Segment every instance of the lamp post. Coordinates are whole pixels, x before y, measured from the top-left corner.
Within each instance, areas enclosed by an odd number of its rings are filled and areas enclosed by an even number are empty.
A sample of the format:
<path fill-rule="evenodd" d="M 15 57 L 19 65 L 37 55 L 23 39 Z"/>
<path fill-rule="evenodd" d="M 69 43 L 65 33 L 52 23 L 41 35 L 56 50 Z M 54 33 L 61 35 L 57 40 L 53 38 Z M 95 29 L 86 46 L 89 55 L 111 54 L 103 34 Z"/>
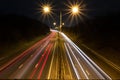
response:
<path fill-rule="evenodd" d="M 54 22 L 53 25 L 56 26 L 56 22 Z"/>
<path fill-rule="evenodd" d="M 62 24 L 62 12 L 60 10 L 60 30 L 61 32 Z"/>
<path fill-rule="evenodd" d="M 80 14 L 80 7 L 79 9 L 80 6 L 76 4 L 72 5 L 68 8 L 70 8 L 69 11 L 70 15 L 76 16 L 76 15 Z M 50 15 L 48 14 L 52 13 L 52 7 L 51 6 L 47 4 L 48 5 L 43 5 L 42 8 L 43 12 L 42 10 L 43 14 Z M 59 26 L 59 30 L 61 33 L 61 29 L 64 24 L 62 21 L 62 16 L 63 18 L 62 12 L 61 10 L 59 16 L 60 20 L 59 18 L 60 23 L 58 24 L 60 24 Z M 56 25 L 56 23 L 53 23 L 53 25 Z"/>

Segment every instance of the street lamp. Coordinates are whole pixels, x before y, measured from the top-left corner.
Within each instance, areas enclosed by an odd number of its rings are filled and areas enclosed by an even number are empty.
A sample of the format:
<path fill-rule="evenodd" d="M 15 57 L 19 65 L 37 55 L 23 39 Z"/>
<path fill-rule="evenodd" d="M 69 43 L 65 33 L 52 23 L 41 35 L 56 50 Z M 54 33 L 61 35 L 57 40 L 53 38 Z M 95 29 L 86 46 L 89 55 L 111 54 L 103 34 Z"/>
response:
<path fill-rule="evenodd" d="M 50 7 L 48 6 L 44 6 L 43 10 L 44 10 L 45 13 L 49 13 L 50 11 Z"/>
<path fill-rule="evenodd" d="M 62 24 L 62 12 L 60 10 L 60 30 L 61 32 Z"/>
<path fill-rule="evenodd" d="M 44 20 L 47 16 L 48 19 L 48 17 L 52 17 L 53 11 L 53 9 L 52 4 L 48 3 L 44 3 L 46 4 L 41 4 L 40 8 L 41 6 L 40 11 L 42 14 Z"/>
<path fill-rule="evenodd" d="M 79 4 L 72 4 L 74 5 L 70 4 L 72 5 L 68 6 L 69 7 L 68 11 L 69 9 L 68 13 L 72 16 L 72 18 L 75 16 L 79 16 L 79 15 L 81 11 L 80 12 L 80 8 Z M 60 10 L 60 32 L 61 30 L 61 29 L 64 24 L 62 21 L 62 12 Z"/>
<path fill-rule="evenodd" d="M 77 4 L 73 5 L 72 4 L 69 8 L 69 12 L 68 12 L 72 17 L 80 15 L 81 11 L 80 6 Z"/>
<path fill-rule="evenodd" d="M 56 26 L 56 22 L 54 22 L 53 25 Z"/>
<path fill-rule="evenodd" d="M 53 23 L 54 28 L 56 28 L 56 22 Z"/>
<path fill-rule="evenodd" d="M 71 15 L 73 19 L 74 16 L 79 16 L 80 12 L 80 4 L 71 4 L 67 6 L 69 7 L 68 11 L 69 9 L 68 13 L 70 14 L 70 17 Z M 49 13 L 52 13 L 52 9 L 51 5 L 47 4 L 45 5 L 43 5 L 42 8 L 43 12 L 42 10 L 43 14 L 45 14 L 52 15 Z M 62 12 L 61 10 L 59 16 L 60 20 L 59 31 L 61 31 L 61 29 L 64 24 L 62 21 L 62 16 L 63 18 Z M 54 21 L 53 25 L 55 26 L 56 24 Z"/>
<path fill-rule="evenodd" d="M 49 5 L 45 5 L 41 7 L 44 8 L 42 10 L 44 11 L 41 11 L 45 14 L 47 14 L 51 13 L 51 7 Z"/>
<path fill-rule="evenodd" d="M 63 27 L 65 24 L 66 23 L 62 23 Z"/>
<path fill-rule="evenodd" d="M 73 6 L 72 9 L 72 13 L 74 14 L 78 14 L 79 10 L 78 6 Z"/>

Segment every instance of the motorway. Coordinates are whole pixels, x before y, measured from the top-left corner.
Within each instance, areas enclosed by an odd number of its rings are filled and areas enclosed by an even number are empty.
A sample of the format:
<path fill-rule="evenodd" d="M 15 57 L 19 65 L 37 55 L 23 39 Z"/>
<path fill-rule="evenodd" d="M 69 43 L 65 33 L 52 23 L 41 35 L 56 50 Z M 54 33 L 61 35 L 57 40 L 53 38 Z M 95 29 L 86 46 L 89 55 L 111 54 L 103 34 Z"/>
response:
<path fill-rule="evenodd" d="M 48 36 L 41 40 L 25 51 L 18 56 L 9 61 L 0 67 L 0 79 L 112 79 L 98 66 L 78 47 L 67 37 L 64 33 L 53 30 L 51 30 L 51 32 Z"/>

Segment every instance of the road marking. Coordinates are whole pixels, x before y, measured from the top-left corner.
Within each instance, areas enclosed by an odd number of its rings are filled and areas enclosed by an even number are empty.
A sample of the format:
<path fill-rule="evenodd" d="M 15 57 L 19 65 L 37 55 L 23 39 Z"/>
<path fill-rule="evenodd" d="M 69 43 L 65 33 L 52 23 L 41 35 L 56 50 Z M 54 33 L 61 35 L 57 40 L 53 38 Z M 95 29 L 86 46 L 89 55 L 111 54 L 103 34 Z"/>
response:
<path fill-rule="evenodd" d="M 96 63 L 91 60 L 77 45 L 75 45 L 74 43 L 72 43 L 74 46 L 73 46 L 84 59 L 91 67 L 96 73 L 99 74 L 99 76 L 103 77 L 103 75 L 102 74 L 104 74 L 105 75 L 104 78 L 111 79 Z M 100 72 L 102 72 L 102 74 Z M 101 71 L 99 72 L 99 71 Z M 91 63 L 90 63 L 91 62 Z"/>
<path fill-rule="evenodd" d="M 93 65 L 105 75 L 107 79 L 111 79 L 102 69 L 89 58 L 77 45 L 67 37 L 64 33 L 60 32 L 63 37 L 67 40 L 68 40 L 68 41 L 78 52 L 85 60 L 88 64 L 90 64 L 91 67 L 93 66 Z M 92 64 L 91 66 L 90 61 Z M 90 62 L 88 62 L 89 60 Z M 119 70 L 119 69 L 118 68 L 118 70 Z"/>
<path fill-rule="evenodd" d="M 71 62 L 73 68 L 75 72 L 77 79 L 80 79 L 80 75 L 79 77 L 78 72 L 76 69 L 74 64 L 70 55 L 66 44 L 64 43 L 68 56 Z"/>
<path fill-rule="evenodd" d="M 43 70 L 45 67 L 47 61 L 52 48 L 53 44 L 49 44 L 51 45 L 48 47 L 47 46 L 48 50 L 46 52 L 46 56 L 41 68 L 38 75 L 37 79 L 41 79 L 40 78 L 42 74 Z"/>
<path fill-rule="evenodd" d="M 22 64 L 17 68 L 20 69 L 23 67 L 23 64 Z"/>
<path fill-rule="evenodd" d="M 78 64 L 84 74 L 87 80 L 88 79 L 89 79 L 82 66 L 73 52 L 71 48 L 67 42 L 68 48 L 69 48 L 71 52 Z"/>
<path fill-rule="evenodd" d="M 9 66 L 15 62 L 19 61 L 21 58 L 19 57 L 22 57 L 23 59 L 24 55 L 26 55 L 39 45 L 46 41 L 51 37 L 49 36 L 54 36 L 54 32 L 51 32 L 50 34 L 41 40 L 36 43 L 31 47 L 29 48 L 19 55 L 8 62 L 4 65 L 5 66 L 0 67 L 0 71 L 4 70 L 5 69 Z"/>
<path fill-rule="evenodd" d="M 86 70 L 86 72 L 89 76 L 91 74 Z"/>
<path fill-rule="evenodd" d="M 55 52 L 56 42 L 54 48 L 54 49 L 51 62 L 49 71 L 48 75 L 48 79 L 50 79 L 51 70 L 53 62 Z"/>
<path fill-rule="evenodd" d="M 70 66 L 67 59 L 69 58 L 65 58 L 66 62 L 64 65 L 65 65 L 65 69 L 67 65 L 69 65 L 68 68 L 68 72 L 71 74 L 67 75 L 70 76 L 70 79 L 73 79 L 72 74 L 70 70 Z M 67 54 L 64 55 L 67 56 Z M 65 44 L 65 42 L 63 43 Z M 65 49 L 65 45 L 64 46 Z M 68 78 L 69 77 L 67 77 L 67 78 Z"/>
<path fill-rule="evenodd" d="M 39 65 L 40 65 L 41 62 L 43 57 L 41 57 L 38 62 L 38 66 L 36 66 L 36 67 L 32 72 L 31 76 L 30 77 L 31 80 L 35 74 L 37 70 Z M 41 53 L 47 45 L 49 45 L 47 41 L 46 44 L 42 47 L 41 51 L 37 52 L 40 53 Z M 39 55 L 35 55 L 36 56 L 32 58 L 36 59 Z"/>
<path fill-rule="evenodd" d="M 35 66 L 36 69 L 38 66 L 38 62 Z"/>

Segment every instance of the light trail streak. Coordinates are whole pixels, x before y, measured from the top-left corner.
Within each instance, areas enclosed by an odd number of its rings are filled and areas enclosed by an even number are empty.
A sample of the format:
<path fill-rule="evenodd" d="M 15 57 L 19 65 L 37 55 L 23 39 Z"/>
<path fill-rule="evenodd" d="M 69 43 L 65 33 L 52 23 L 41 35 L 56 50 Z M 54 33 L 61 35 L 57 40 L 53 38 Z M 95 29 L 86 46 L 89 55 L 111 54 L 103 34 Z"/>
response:
<path fill-rule="evenodd" d="M 99 76 L 104 77 L 103 79 L 112 79 L 96 64 L 75 44 L 64 33 L 60 32 L 60 33 L 76 50 L 79 53 L 80 56 L 82 56 L 82 58 L 84 58 L 85 61 L 92 67 L 93 70 L 95 70 L 95 72 L 97 72 L 97 74 L 99 74 Z M 98 70 L 99 70 L 99 73 L 98 73 Z M 90 63 L 92 63 L 90 64 Z M 93 66 L 95 66 L 93 67 Z M 96 67 L 94 68 L 94 67 Z M 100 74 L 100 73 L 102 73 Z M 89 62 L 88 61 L 89 61 Z M 103 75 L 102 75 L 103 74 Z"/>
<path fill-rule="evenodd" d="M 16 62 L 20 60 L 25 56 L 30 53 L 30 52 L 36 48 L 42 43 L 48 39 L 52 36 L 55 35 L 55 32 L 52 32 L 50 35 L 43 39 L 38 42 L 34 45 L 28 49 L 26 50 L 22 53 L 7 63 L 5 64 L 1 67 L 0 68 L 0 72 L 1 72 L 10 66 L 15 64 Z"/>
<path fill-rule="evenodd" d="M 102 79 L 104 79 L 104 78 L 97 70 L 91 63 L 91 62 L 84 57 L 81 52 L 77 50 L 75 46 L 73 46 L 82 57 L 87 63 L 91 68 L 91 70 L 92 68 L 94 72 Z"/>
<path fill-rule="evenodd" d="M 43 77 L 45 75 L 42 73 L 48 74 L 45 78 L 46 78 L 50 79 L 52 76 L 56 78 L 57 78 L 58 73 L 59 69 L 57 69 L 59 65 L 58 58 L 59 58 L 58 54 L 55 54 L 56 50 L 55 51 L 57 45 L 56 46 L 57 42 L 53 43 L 53 38 L 57 38 L 55 36 L 57 32 L 58 31 L 53 31 L 51 30 L 52 33 L 47 37 L 41 40 L 33 46 L 29 48 L 29 49 L 25 51 L 21 54 L 16 57 L 0 68 L 0 73 L 1 77 L 4 76 L 8 76 L 9 79 L 21 79 L 30 77 L 30 79 L 36 78 L 39 79 Z M 88 79 L 92 77 L 103 79 L 111 79 L 103 70 L 88 57 L 82 50 L 67 37 L 64 33 L 60 32 L 59 32 L 62 36 L 65 42 L 62 42 L 65 44 L 59 47 L 65 47 L 60 49 L 60 50 L 65 50 L 64 52 L 60 51 L 62 52 L 60 53 L 66 53 L 66 55 L 62 54 L 61 57 L 63 57 L 62 61 L 62 68 L 60 68 L 64 70 L 61 71 L 65 74 L 60 76 L 63 76 L 65 78 L 69 77 L 68 73 L 66 72 L 69 71 L 71 73 L 68 69 L 65 69 L 68 66 L 70 66 L 69 69 L 72 69 L 73 73 L 72 77 L 74 74 L 75 76 L 75 78 L 80 79 L 82 78 L 82 76 Z M 66 65 L 66 60 L 69 61 L 70 65 Z M 46 73 L 46 68 L 49 68 L 48 73 Z M 48 67 L 44 67 L 48 64 L 50 64 L 50 66 Z M 49 55 L 51 54 L 50 58 L 50 61 L 48 61 L 49 59 Z M 57 71 L 52 71 L 52 69 L 55 70 Z M 52 55 L 51 52 L 53 52 L 53 54 Z M 50 50 L 52 50 L 53 47 L 53 51 Z M 56 60 L 55 62 L 53 61 Z M 52 39 L 52 43 L 51 41 Z M 7 73 L 8 71 L 8 75 Z M 59 50 L 58 51 L 59 53 Z M 56 56 L 58 57 L 55 57 Z"/>
<path fill-rule="evenodd" d="M 89 79 L 82 66 L 75 55 L 74 54 L 68 43 L 67 44 L 69 48 L 72 53 L 72 54 L 76 60 L 78 64 L 86 78 L 84 79 Z"/>
<path fill-rule="evenodd" d="M 71 62 L 73 68 L 75 72 L 77 79 L 81 79 L 76 69 L 71 57 L 69 54 L 69 52 L 65 43 L 64 44 L 64 45 L 66 49 L 68 56 Z"/>
<path fill-rule="evenodd" d="M 88 57 L 80 48 L 73 43 L 72 42 L 73 46 L 84 59 L 89 65 L 90 67 L 91 65 L 91 68 L 95 71 L 98 76 L 99 74 L 99 78 L 100 77 L 103 79 L 111 79 L 101 68 Z"/>
<path fill-rule="evenodd" d="M 34 56 L 29 58 L 23 63 L 24 65 L 24 67 L 20 70 L 16 70 L 10 77 L 10 79 L 15 79 L 13 78 L 18 79 L 22 78 L 23 75 L 24 77 L 24 75 L 29 69 L 33 64 L 35 61 L 40 55 L 43 50 L 48 44 L 50 42 L 46 42 L 42 48 L 41 47 L 34 53 L 35 55 Z"/>
<path fill-rule="evenodd" d="M 35 60 L 39 57 L 44 48 L 48 45 L 50 37 L 51 37 L 55 35 L 55 33 L 52 32 L 52 33 L 50 34 L 48 39 L 46 38 L 47 40 L 45 40 L 44 46 L 42 46 L 42 48 L 40 47 L 36 51 L 34 54 L 32 54 L 34 56 L 27 59 L 23 64 L 25 64 L 24 67 L 20 70 L 15 71 L 14 73 L 10 76 L 10 78 L 16 78 L 16 79 L 22 78 L 22 76 L 24 76 L 25 73 L 29 70 L 33 63 L 35 62 Z M 19 74 L 20 72 L 21 74 Z M 48 40 L 48 41 L 47 40 Z M 40 45 L 40 44 L 39 44 Z M 32 58 L 32 59 L 31 59 Z M 13 66 L 14 66 L 14 65 Z"/>
<path fill-rule="evenodd" d="M 49 49 L 46 57 L 44 61 L 41 69 L 37 78 L 40 79 L 41 76 L 44 68 L 48 59 L 48 57 L 51 51 L 53 44 L 52 44 Z"/>
<path fill-rule="evenodd" d="M 41 62 L 43 59 L 46 53 L 50 46 L 50 44 L 49 44 L 46 49 L 45 51 L 38 62 L 37 68 L 36 66 L 30 77 L 30 79 L 32 79 L 39 67 L 41 63 Z M 43 57 L 43 55 L 44 55 L 44 56 Z"/>

